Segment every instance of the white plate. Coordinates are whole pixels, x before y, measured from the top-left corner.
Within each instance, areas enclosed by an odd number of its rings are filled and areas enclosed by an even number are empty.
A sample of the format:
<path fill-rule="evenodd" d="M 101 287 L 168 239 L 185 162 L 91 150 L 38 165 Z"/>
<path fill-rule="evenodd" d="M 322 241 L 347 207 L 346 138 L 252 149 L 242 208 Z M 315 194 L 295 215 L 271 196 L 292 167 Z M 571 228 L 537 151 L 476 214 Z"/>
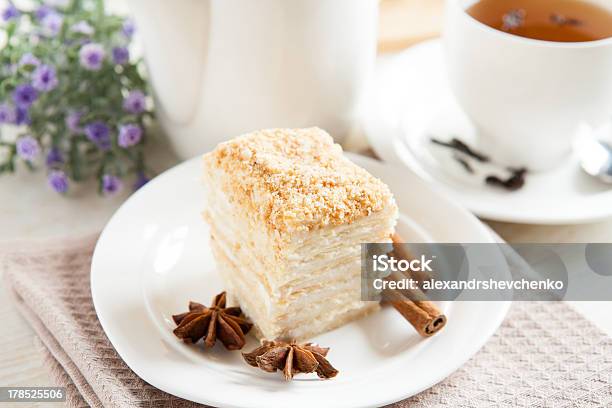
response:
<path fill-rule="evenodd" d="M 331 347 L 330 362 L 341 371 L 337 378 L 326 381 L 319 380 L 313 375 L 300 375 L 291 383 L 286 383 L 280 375 L 264 373 L 245 364 L 238 352 L 226 352 L 220 345 L 206 352 L 197 347 L 185 345 L 173 336 L 171 315 L 185 310 L 188 299 L 209 303 L 211 297 L 222 289 L 208 244 L 208 229 L 200 216 L 203 199 L 200 177 L 201 165 L 198 157 L 166 172 L 135 193 L 114 215 L 100 237 L 93 257 L 91 283 L 94 304 L 100 321 L 109 339 L 128 366 L 148 383 L 177 396 L 202 403 L 226 407 L 319 406 L 348 407 L 379 406 L 411 396 L 437 383 L 454 371 L 475 353 L 495 331 L 506 314 L 509 304 L 502 302 L 457 302 L 443 305 L 450 321 L 442 332 L 430 339 L 423 339 L 391 308 L 315 338 L 316 342 Z M 402 213 L 400 231 L 407 241 L 471 242 L 494 242 L 482 223 L 467 212 L 434 192 L 413 175 L 352 154 L 350 158 L 387 182 L 394 193 Z M 258 344 L 252 338 L 244 349 L 249 351 Z"/>
<path fill-rule="evenodd" d="M 429 154 L 432 149 L 425 146 L 431 135 L 445 140 L 454 135 L 469 142 L 475 132 L 453 96 L 447 82 L 441 43 L 437 40 L 431 40 L 410 48 L 399 54 L 381 58 L 365 109 L 364 129 L 372 147 L 384 161 L 406 165 L 425 180 L 435 185 L 450 197 L 483 218 L 512 222 L 540 224 L 564 224 L 589 222 L 612 216 L 612 188 L 588 176 L 581 171 L 575 157 L 570 158 L 566 164 L 552 171 L 528 175 L 526 185 L 520 191 L 508 192 L 484 184 L 482 178 L 468 180 L 463 169 L 451 163 L 444 168 Z"/>

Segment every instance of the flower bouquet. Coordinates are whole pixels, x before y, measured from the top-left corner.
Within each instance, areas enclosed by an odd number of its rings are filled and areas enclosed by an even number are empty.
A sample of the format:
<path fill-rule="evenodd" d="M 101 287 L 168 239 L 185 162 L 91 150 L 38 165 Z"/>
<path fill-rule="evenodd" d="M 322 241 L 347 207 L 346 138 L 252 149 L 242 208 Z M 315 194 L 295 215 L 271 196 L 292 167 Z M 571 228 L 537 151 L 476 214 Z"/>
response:
<path fill-rule="evenodd" d="M 13 172 L 24 165 L 32 169 L 45 167 L 49 186 L 59 193 L 66 193 L 72 183 L 92 179 L 97 180 L 101 194 L 113 194 L 119 191 L 131 176 L 135 189 L 146 183 L 148 174 L 143 151 L 145 140 L 145 121 L 152 116 L 145 93 L 146 84 L 141 73 L 141 61 L 132 61 L 128 47 L 135 29 L 130 20 L 105 13 L 103 0 L 51 0 L 37 3 L 30 9 L 21 9 L 11 2 L 2 12 L 5 43 L 0 53 L 0 123 L 2 127 L 0 138 L 0 173 Z"/>

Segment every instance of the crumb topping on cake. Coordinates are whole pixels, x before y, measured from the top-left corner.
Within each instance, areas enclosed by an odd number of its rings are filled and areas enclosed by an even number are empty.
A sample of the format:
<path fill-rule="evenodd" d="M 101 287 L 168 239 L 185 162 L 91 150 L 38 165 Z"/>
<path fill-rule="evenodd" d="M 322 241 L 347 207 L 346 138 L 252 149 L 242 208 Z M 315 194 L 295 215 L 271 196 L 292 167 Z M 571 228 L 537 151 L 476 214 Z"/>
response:
<path fill-rule="evenodd" d="M 222 169 L 228 176 L 229 182 L 224 188 L 236 199 L 258 214 L 271 230 L 281 232 L 305 231 L 327 226 L 349 223 L 359 218 L 384 209 L 390 205 L 395 206 L 392 195 L 385 184 L 343 156 L 342 149 L 326 132 L 318 128 L 302 129 L 270 129 L 250 133 L 221 144 L 213 151 L 204 156 L 206 166 Z"/>

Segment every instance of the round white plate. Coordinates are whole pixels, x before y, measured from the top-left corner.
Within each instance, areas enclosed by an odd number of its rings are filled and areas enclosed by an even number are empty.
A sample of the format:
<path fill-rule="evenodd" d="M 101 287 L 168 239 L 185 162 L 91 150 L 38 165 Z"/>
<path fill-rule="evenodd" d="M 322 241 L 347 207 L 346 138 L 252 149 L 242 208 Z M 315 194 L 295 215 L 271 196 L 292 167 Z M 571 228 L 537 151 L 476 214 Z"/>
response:
<path fill-rule="evenodd" d="M 454 136 L 469 142 L 474 135 L 474 129 L 452 95 L 446 77 L 441 41 L 431 40 L 410 48 L 399 54 L 381 58 L 364 111 L 364 130 L 374 151 L 385 161 L 407 166 L 425 180 L 435 185 L 455 201 L 484 218 L 502 221 L 538 224 L 564 224 L 589 222 L 612 216 L 612 188 L 588 176 L 581 171 L 575 157 L 570 158 L 567 163 L 556 169 L 545 173 L 529 174 L 525 185 L 520 191 L 510 192 L 485 185 L 482 178 L 470 178 L 460 166 L 449 159 L 447 165 L 443 166 L 431 155 L 432 147 L 427 145 L 431 136 L 447 140 Z"/>
<path fill-rule="evenodd" d="M 103 328 L 118 353 L 133 371 L 153 386 L 185 399 L 222 407 L 327 406 L 342 407 L 379 406 L 411 396 L 439 382 L 459 367 L 478 350 L 499 326 L 509 307 L 508 302 L 456 302 L 442 305 L 450 321 L 444 330 L 429 340 L 420 338 L 411 326 L 390 308 L 312 339 L 331 348 L 329 359 L 341 372 L 336 378 L 326 381 L 318 380 L 316 375 L 298 375 L 292 383 L 285 382 L 280 374 L 265 373 L 244 363 L 239 352 L 227 352 L 219 344 L 209 351 L 186 345 L 174 337 L 171 315 L 185 311 L 189 299 L 208 303 L 214 294 L 223 290 L 208 243 L 209 232 L 200 215 L 203 198 L 200 178 L 201 161 L 197 157 L 162 174 L 133 195 L 114 215 L 101 235 L 93 256 L 91 282 L 94 305 Z M 411 173 L 352 154 L 351 159 L 388 183 L 394 193 L 401 211 L 400 232 L 408 242 L 494 242 L 488 230 L 473 216 L 433 191 Z M 249 351 L 258 345 L 252 337 L 244 349 Z"/>

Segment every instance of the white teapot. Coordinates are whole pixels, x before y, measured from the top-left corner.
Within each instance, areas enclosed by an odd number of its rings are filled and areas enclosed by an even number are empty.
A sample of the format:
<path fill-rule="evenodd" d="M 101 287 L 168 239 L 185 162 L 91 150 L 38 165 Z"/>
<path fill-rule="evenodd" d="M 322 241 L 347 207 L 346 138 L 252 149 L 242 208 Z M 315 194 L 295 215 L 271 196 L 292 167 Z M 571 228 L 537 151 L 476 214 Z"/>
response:
<path fill-rule="evenodd" d="M 376 48 L 378 0 L 129 0 L 136 24 L 145 46 L 145 58 L 155 94 L 158 116 L 176 152 L 185 159 L 213 148 L 219 142 L 259 128 L 318 126 L 327 130 L 338 140 L 348 133 L 354 120 L 356 105 L 373 66 Z"/>

